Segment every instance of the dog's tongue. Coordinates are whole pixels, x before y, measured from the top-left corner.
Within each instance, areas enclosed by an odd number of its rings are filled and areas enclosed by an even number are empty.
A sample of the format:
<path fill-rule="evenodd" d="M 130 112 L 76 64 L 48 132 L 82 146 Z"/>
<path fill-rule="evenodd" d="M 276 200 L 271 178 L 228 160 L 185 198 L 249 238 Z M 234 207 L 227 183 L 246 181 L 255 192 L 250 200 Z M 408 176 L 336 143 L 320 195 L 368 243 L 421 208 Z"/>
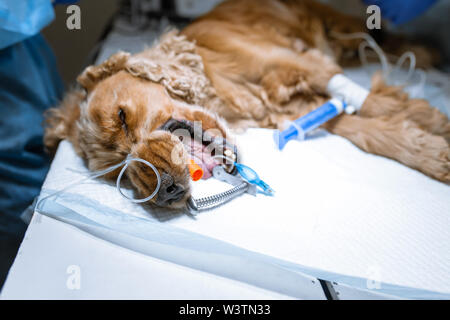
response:
<path fill-rule="evenodd" d="M 200 142 L 199 142 L 194 139 L 190 141 L 190 151 L 188 148 L 188 152 L 190 152 L 190 156 L 198 165 L 202 167 L 204 173 L 202 179 L 207 179 L 211 177 L 213 168 L 218 165 L 218 164 L 212 156 L 208 150 L 205 150 L 206 147 Z"/>

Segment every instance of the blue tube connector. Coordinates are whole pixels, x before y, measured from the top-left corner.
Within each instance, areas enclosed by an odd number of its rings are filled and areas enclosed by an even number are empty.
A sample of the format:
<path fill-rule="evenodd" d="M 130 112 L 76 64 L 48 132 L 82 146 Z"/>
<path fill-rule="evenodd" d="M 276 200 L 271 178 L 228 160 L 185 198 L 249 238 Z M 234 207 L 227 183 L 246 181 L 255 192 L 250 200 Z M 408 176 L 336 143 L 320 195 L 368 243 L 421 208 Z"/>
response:
<path fill-rule="evenodd" d="M 305 135 L 309 132 L 315 129 L 324 123 L 342 113 L 346 107 L 346 103 L 339 99 L 331 99 L 320 107 L 305 115 L 291 122 L 289 126 L 284 131 L 274 130 L 274 140 L 279 150 L 282 150 L 288 141 L 295 139 L 300 141 L 305 139 Z"/>

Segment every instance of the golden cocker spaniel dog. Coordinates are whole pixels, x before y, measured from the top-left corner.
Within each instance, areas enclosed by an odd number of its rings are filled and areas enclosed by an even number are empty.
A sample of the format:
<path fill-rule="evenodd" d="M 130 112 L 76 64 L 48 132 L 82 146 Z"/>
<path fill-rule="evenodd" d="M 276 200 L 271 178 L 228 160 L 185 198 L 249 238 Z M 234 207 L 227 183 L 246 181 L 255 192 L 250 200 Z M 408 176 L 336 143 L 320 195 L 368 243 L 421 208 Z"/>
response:
<path fill-rule="evenodd" d="M 194 154 L 204 168 L 207 177 L 215 163 L 213 157 L 219 149 L 212 151 L 206 147 L 211 141 L 229 156 L 236 157 L 236 151 L 227 127 L 236 128 L 260 127 L 277 128 L 286 120 L 293 120 L 319 106 L 329 99 L 327 84 L 333 76 L 342 72 L 341 66 L 356 56 L 360 40 L 339 40 L 331 36 L 333 32 L 348 33 L 365 31 L 364 21 L 341 14 L 328 7 L 310 0 L 230 0 L 219 5 L 212 11 L 196 20 L 179 33 L 175 30 L 167 33 L 152 47 L 134 56 L 121 51 L 99 65 L 88 67 L 77 79 L 82 88 L 68 93 L 61 105 L 48 112 L 45 145 L 50 150 L 55 150 L 60 140 L 68 139 L 91 170 L 99 170 L 120 162 L 129 154 L 147 160 L 155 165 L 161 176 L 161 188 L 152 202 L 160 207 L 183 208 L 190 193 L 190 184 L 187 166 L 188 159 Z M 343 114 L 322 126 L 331 132 L 343 136 L 365 151 L 394 159 L 431 177 L 446 182 L 450 182 L 449 142 L 450 123 L 447 117 L 421 99 L 411 99 L 398 87 L 387 87 L 379 77 L 375 76 L 368 96 L 357 115 Z M 152 192 L 156 185 L 156 178 L 151 169 L 134 162 L 127 171 L 127 177 L 138 194 L 145 196 Z M 195 123 L 201 123 L 201 144 L 180 137 L 173 131 L 184 128 L 194 138 Z M 422 64 L 431 63 L 430 55 L 422 54 Z M 109 174 L 107 178 L 116 178 L 118 171 Z"/>

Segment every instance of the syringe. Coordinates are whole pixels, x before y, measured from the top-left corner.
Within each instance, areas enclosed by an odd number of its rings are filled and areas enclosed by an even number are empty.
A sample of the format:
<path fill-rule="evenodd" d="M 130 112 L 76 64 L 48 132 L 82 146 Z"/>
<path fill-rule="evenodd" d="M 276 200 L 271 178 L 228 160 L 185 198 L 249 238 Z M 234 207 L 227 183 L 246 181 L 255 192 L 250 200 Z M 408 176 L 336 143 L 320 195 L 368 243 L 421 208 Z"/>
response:
<path fill-rule="evenodd" d="M 318 108 L 307 114 L 291 122 L 289 126 L 284 131 L 276 130 L 274 132 L 274 139 L 279 150 L 282 150 L 288 141 L 295 139 L 300 140 L 304 140 L 307 133 L 315 129 L 324 123 L 342 113 L 347 106 L 345 102 L 339 99 L 333 98 Z"/>

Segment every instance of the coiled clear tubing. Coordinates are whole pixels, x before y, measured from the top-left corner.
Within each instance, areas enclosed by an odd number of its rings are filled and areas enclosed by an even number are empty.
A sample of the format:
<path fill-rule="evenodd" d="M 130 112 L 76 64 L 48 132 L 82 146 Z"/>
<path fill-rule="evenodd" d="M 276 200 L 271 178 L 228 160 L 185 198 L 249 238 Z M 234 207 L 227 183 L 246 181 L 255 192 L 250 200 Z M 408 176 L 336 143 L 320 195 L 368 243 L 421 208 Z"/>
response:
<path fill-rule="evenodd" d="M 419 90 L 423 90 L 426 80 L 426 74 L 423 70 L 415 68 L 416 64 L 416 58 L 413 52 L 407 51 L 398 58 L 394 66 L 391 65 L 384 52 L 376 42 L 369 34 L 361 32 L 347 34 L 333 31 L 329 34 L 335 38 L 344 40 L 363 39 L 366 41 L 361 42 L 358 49 L 359 56 L 362 64 L 365 68 L 367 70 L 368 63 L 366 51 L 367 48 L 371 48 L 375 52 L 379 59 L 381 64 L 383 77 L 386 82 L 391 82 L 395 85 L 406 86 L 411 84 L 411 79 L 416 71 L 420 78 L 418 85 Z M 401 82 L 397 77 L 401 68 L 408 59 L 409 61 L 409 65 L 407 75 Z"/>
<path fill-rule="evenodd" d="M 212 209 L 222 205 L 227 202 L 240 195 L 246 192 L 249 188 L 249 184 L 242 179 L 242 183 L 234 187 L 233 188 L 217 194 L 201 198 L 197 198 L 190 197 L 188 200 L 188 208 L 191 213 L 195 213 Z M 215 155 L 212 159 L 220 159 L 225 160 L 224 164 L 231 164 L 232 166 L 229 171 L 233 170 L 235 166 L 235 162 L 232 158 L 222 155 Z"/>
<path fill-rule="evenodd" d="M 123 166 L 120 172 L 116 181 L 116 187 L 120 195 L 132 202 L 137 203 L 141 203 L 146 202 L 150 200 L 155 197 L 159 190 L 161 186 L 161 179 L 160 175 L 155 166 L 151 163 L 143 159 L 134 157 L 128 155 L 126 159 L 119 163 L 102 170 L 90 173 L 86 177 L 79 180 L 71 184 L 56 192 L 51 194 L 44 197 L 39 200 L 36 206 L 36 210 L 39 211 L 41 202 L 48 198 L 56 196 L 75 186 L 83 183 L 88 180 L 97 178 L 105 175 Z M 135 161 L 143 163 L 152 169 L 157 179 L 157 184 L 155 190 L 147 197 L 140 199 L 135 199 L 128 196 L 123 192 L 120 183 L 124 173 L 130 164 Z"/>

